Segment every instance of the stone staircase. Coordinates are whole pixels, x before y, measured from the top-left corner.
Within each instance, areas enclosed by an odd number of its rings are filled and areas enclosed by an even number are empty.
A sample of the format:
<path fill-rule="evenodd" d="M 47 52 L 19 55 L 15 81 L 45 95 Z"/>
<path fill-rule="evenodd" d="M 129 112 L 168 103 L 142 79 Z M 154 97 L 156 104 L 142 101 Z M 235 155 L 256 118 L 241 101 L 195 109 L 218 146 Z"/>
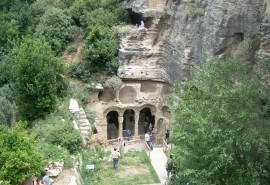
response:
<path fill-rule="evenodd" d="M 75 117 L 74 121 L 76 125 L 75 129 L 76 128 L 77 128 L 81 134 L 81 135 L 83 139 L 84 144 L 86 145 L 90 138 L 90 134 L 92 130 L 91 131 L 91 126 L 87 118 L 86 119 L 86 114 L 83 108 L 79 108 L 79 111 L 75 113 Z"/>

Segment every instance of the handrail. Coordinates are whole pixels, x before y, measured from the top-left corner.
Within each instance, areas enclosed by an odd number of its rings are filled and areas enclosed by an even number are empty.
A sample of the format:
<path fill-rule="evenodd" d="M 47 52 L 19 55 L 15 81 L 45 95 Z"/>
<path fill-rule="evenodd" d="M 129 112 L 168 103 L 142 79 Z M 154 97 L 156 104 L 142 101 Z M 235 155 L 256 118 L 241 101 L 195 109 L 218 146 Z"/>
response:
<path fill-rule="evenodd" d="M 167 156 L 171 155 L 170 154 L 170 149 L 171 149 L 167 143 L 165 139 L 164 138 L 162 143 L 164 143 L 162 145 L 164 153 L 166 150 L 167 152 Z"/>
<path fill-rule="evenodd" d="M 146 141 L 145 140 L 145 145 L 147 149 L 148 147 L 148 156 L 150 160 L 150 158 L 151 148 L 149 147 Z"/>

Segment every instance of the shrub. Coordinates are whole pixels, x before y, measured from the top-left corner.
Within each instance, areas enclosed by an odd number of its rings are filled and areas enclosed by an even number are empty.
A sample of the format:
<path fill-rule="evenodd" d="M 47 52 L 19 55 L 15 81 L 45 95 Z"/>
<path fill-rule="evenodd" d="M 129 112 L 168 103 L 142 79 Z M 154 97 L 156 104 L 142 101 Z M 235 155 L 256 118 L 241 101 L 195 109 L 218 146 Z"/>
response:
<path fill-rule="evenodd" d="M 88 69 L 86 68 L 84 63 L 80 61 L 79 62 L 75 62 L 70 65 L 68 71 L 68 75 L 71 77 L 76 78 L 83 81 L 83 82 L 87 82 L 89 77 L 90 77 L 90 73 Z"/>
<path fill-rule="evenodd" d="M 260 40 L 256 37 L 250 37 L 245 39 L 239 44 L 237 49 L 234 54 L 235 57 L 239 59 L 248 61 L 252 62 L 254 60 L 254 56 L 257 49 L 258 50 L 260 46 Z"/>
<path fill-rule="evenodd" d="M 11 122 L 13 117 L 16 110 L 16 108 L 15 103 L 13 103 L 9 101 L 4 97 L 1 97 L 0 95 L 0 124 L 8 125 L 10 127 L 12 123 Z"/>
<path fill-rule="evenodd" d="M 64 162 L 65 167 L 70 167 L 72 162 L 67 149 L 62 147 L 59 147 L 55 145 L 49 143 L 43 142 L 45 143 L 40 143 L 40 145 L 38 147 L 39 150 L 42 155 L 43 160 L 47 163 L 51 161 L 58 161 L 63 160 Z"/>
<path fill-rule="evenodd" d="M 121 79 L 117 76 L 114 76 L 110 78 L 105 82 L 104 86 L 110 88 L 114 89 L 115 90 L 120 88 L 123 83 Z"/>
<path fill-rule="evenodd" d="M 35 139 L 29 134 L 25 128 L 27 124 L 26 122 L 19 122 L 14 128 L 10 129 L 6 127 L 0 125 L 0 179 L 4 181 L 3 185 L 4 184 L 11 185 L 20 184 L 27 178 L 32 175 L 40 172 L 43 168 L 43 164 L 41 160 L 41 156 L 40 152 L 36 148 Z"/>
<path fill-rule="evenodd" d="M 107 71 L 106 67 L 117 55 L 119 45 L 118 44 L 118 40 L 114 33 L 113 33 L 109 27 L 98 25 L 94 25 L 91 29 L 86 39 L 84 54 L 85 58 L 90 62 L 90 68 L 92 72 L 100 72 Z"/>
<path fill-rule="evenodd" d="M 16 110 L 16 105 L 14 101 L 15 101 L 15 95 L 14 90 L 11 85 L 5 85 L 1 88 L 0 89 L 0 124 L 8 125 L 10 127 L 12 124 L 13 117 L 15 116 Z"/>
<path fill-rule="evenodd" d="M 74 44 L 72 44 L 67 47 L 67 52 L 68 54 L 77 52 L 77 46 Z"/>
<path fill-rule="evenodd" d="M 53 50 L 58 54 L 60 53 L 71 38 L 72 37 L 71 28 L 71 18 L 65 14 L 63 10 L 55 8 L 49 8 L 41 18 L 41 22 L 37 25 L 36 30 L 36 35 L 37 37 L 41 36 L 45 37 L 47 42 L 51 45 L 52 49 Z"/>
<path fill-rule="evenodd" d="M 202 8 L 197 7 L 193 4 L 191 4 L 187 6 L 187 9 L 185 14 L 185 18 L 193 18 L 197 16 L 203 16 L 204 14 L 204 9 Z"/>
<path fill-rule="evenodd" d="M 58 146 L 58 145 L 65 148 L 72 154 L 79 152 L 83 147 L 82 137 L 81 137 L 80 133 L 76 130 L 70 125 L 68 124 L 62 123 L 60 124 L 59 124 L 50 130 L 46 139 L 47 142 Z"/>

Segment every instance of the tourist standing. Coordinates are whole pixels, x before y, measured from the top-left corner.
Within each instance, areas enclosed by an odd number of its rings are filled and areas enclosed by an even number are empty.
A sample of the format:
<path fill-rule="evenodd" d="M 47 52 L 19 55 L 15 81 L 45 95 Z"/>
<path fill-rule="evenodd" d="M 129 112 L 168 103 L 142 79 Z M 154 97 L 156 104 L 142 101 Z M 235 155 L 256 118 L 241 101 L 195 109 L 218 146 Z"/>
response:
<path fill-rule="evenodd" d="M 153 149 L 153 147 L 151 143 L 150 136 L 150 132 L 149 132 L 145 134 L 145 140 L 148 146 L 152 151 Z"/>
<path fill-rule="evenodd" d="M 112 150 L 111 157 L 113 160 L 113 166 L 116 171 L 118 168 L 118 166 L 120 154 L 117 150 L 117 147 L 116 149 L 115 147 L 113 152 Z"/>
<path fill-rule="evenodd" d="M 120 156 L 123 157 L 124 152 L 125 142 L 123 138 L 119 137 L 119 141 L 118 139 L 119 143 L 119 148 Z"/>
<path fill-rule="evenodd" d="M 168 142 L 168 140 L 170 136 L 170 133 L 168 129 L 165 134 L 165 140 L 167 144 Z"/>
<path fill-rule="evenodd" d="M 170 155 L 170 157 L 168 159 L 166 164 L 167 178 L 169 178 L 172 171 L 173 167 L 172 155 Z"/>
<path fill-rule="evenodd" d="M 131 135 L 131 131 L 128 129 L 125 131 L 127 139 L 129 142 Z"/>

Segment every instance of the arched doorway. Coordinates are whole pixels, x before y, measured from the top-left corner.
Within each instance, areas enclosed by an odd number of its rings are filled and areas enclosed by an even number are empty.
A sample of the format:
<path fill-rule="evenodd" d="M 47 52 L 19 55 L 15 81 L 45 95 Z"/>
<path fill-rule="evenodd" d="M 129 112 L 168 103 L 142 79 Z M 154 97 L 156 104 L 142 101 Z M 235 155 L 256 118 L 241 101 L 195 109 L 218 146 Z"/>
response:
<path fill-rule="evenodd" d="M 139 122 L 138 127 L 139 131 L 139 135 L 142 135 L 151 130 L 155 127 L 155 117 L 153 114 L 152 116 L 151 109 L 147 107 L 145 108 L 140 111 L 139 118 Z"/>
<path fill-rule="evenodd" d="M 107 138 L 108 140 L 117 138 L 118 136 L 119 123 L 118 120 L 118 112 L 116 111 L 111 111 L 107 114 L 106 118 L 107 116 Z"/>
<path fill-rule="evenodd" d="M 135 126 L 134 128 L 135 122 L 135 112 L 131 109 L 127 109 L 124 113 L 123 130 L 124 131 L 128 129 L 131 131 L 131 136 L 134 136 L 135 130 Z M 123 134 L 125 137 L 125 132 Z"/>

